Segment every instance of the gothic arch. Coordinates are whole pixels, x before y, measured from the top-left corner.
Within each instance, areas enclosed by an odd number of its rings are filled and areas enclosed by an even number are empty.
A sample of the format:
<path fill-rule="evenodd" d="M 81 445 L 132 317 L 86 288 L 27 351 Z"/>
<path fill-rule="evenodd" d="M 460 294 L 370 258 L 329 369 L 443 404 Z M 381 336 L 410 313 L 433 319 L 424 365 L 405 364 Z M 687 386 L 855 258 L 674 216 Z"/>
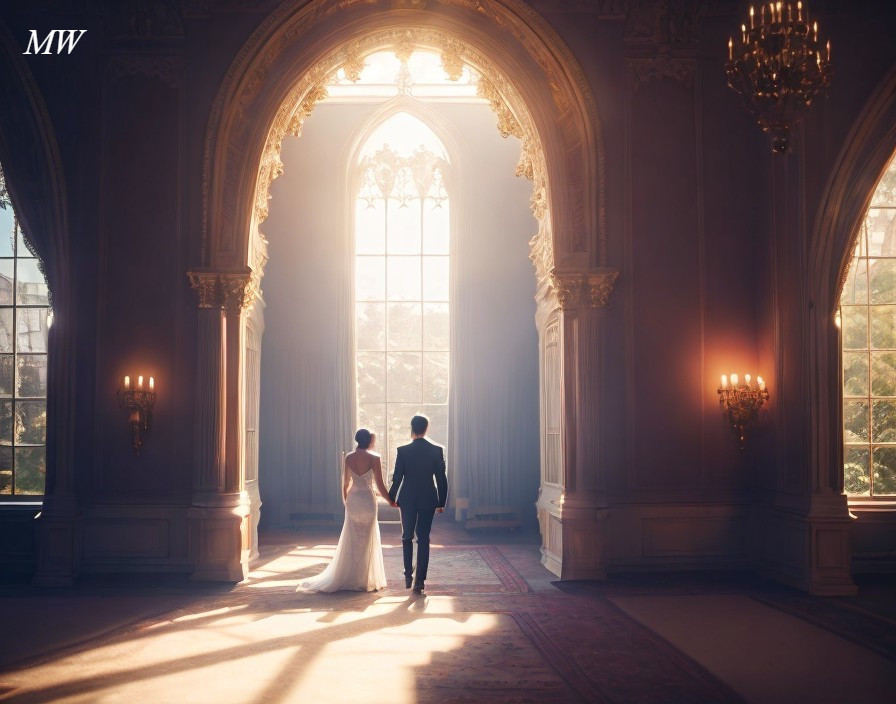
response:
<path fill-rule="evenodd" d="M 436 135 L 448 156 L 452 175 L 461 167 L 458 155 L 458 145 L 461 140 L 454 126 L 429 105 L 422 101 L 402 95 L 398 95 L 379 106 L 353 131 L 339 162 L 349 168 L 356 163 L 358 157 L 366 142 L 378 127 L 396 114 L 406 113 L 420 120 Z"/>
<path fill-rule="evenodd" d="M 263 238 L 257 236 L 259 225 L 266 215 L 267 188 L 279 172 L 279 143 L 286 134 L 298 134 L 329 76 L 338 66 L 354 66 L 362 56 L 379 48 L 418 47 L 439 50 L 447 66 L 462 61 L 470 64 L 486 78 L 488 96 L 499 116 L 499 129 L 523 138 L 524 150 L 520 171 L 534 180 L 533 207 L 544 227 L 533 243 L 533 255 L 540 278 L 546 278 L 553 266 L 582 269 L 606 267 L 602 140 L 596 107 L 580 67 L 562 41 L 536 13 L 519 0 L 437 0 L 433 2 L 390 0 L 374 3 L 315 0 L 307 4 L 293 0 L 284 3 L 264 21 L 233 62 L 213 106 L 205 144 L 202 266 L 221 271 L 236 271 L 248 266 L 259 277 L 265 258 Z"/>

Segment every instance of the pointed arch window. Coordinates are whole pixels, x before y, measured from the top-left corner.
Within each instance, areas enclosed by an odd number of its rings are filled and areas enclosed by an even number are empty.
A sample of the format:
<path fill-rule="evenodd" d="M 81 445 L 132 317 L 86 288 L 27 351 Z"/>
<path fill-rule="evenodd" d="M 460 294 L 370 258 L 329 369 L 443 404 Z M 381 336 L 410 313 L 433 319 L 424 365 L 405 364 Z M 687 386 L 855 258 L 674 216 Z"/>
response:
<path fill-rule="evenodd" d="M 354 230 L 355 256 L 355 319 L 359 425 L 376 431 L 387 474 L 393 469 L 396 447 L 408 441 L 410 417 L 421 412 L 431 417 L 434 439 L 447 441 L 450 338 L 450 230 L 448 180 L 449 159 L 440 140 L 426 124 L 408 113 L 400 112 L 384 120 L 370 135 L 360 151 L 357 166 Z"/>
<path fill-rule="evenodd" d="M 46 415 L 48 330 L 52 320 L 47 282 L 35 257 L 26 245 L 21 228 L 6 190 L 3 174 L 0 168 L 0 496 L 20 497 L 44 494 L 46 467 Z"/>
<path fill-rule="evenodd" d="M 843 382 L 844 487 L 847 495 L 871 497 L 896 497 L 896 157 L 894 157 L 880 180 L 858 234 L 857 244 L 841 296 L 840 307 Z"/>

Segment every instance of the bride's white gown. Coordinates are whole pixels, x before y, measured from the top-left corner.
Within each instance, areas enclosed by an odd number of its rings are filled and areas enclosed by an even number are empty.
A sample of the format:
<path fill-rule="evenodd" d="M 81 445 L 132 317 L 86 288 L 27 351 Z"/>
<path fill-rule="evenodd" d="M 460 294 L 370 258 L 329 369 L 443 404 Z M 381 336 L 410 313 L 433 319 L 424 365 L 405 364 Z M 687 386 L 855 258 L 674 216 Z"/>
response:
<path fill-rule="evenodd" d="M 346 498 L 345 506 L 346 510 L 343 528 L 332 560 L 322 573 L 301 583 L 299 591 L 333 592 L 341 590 L 370 591 L 384 588 L 387 584 L 384 566 L 379 527 L 377 519 L 378 509 L 375 491 L 374 470 L 370 468 L 364 475 L 352 474 L 352 482 Z"/>

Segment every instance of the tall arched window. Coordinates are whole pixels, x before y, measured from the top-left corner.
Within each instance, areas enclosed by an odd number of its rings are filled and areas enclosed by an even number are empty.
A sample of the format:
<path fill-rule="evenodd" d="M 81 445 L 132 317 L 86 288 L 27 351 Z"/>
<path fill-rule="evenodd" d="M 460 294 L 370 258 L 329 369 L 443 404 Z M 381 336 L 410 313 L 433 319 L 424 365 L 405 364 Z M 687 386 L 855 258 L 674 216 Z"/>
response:
<path fill-rule="evenodd" d="M 896 495 L 896 157 L 893 158 L 878 185 L 861 226 L 854 255 L 841 296 L 844 442 L 844 476 L 846 493 L 854 496 L 879 497 Z"/>
<path fill-rule="evenodd" d="M 25 244 L 19 223 L 6 190 L 4 177 L 0 169 L 0 495 L 15 496 L 43 495 L 45 486 L 47 361 L 48 327 L 51 321 L 47 283 L 36 259 Z"/>
<path fill-rule="evenodd" d="M 355 305 L 359 424 L 378 433 L 378 446 L 388 473 L 394 465 L 396 447 L 409 439 L 409 419 L 420 411 L 431 418 L 436 439 L 447 441 L 450 337 L 449 316 L 449 259 L 450 229 L 448 193 L 445 186 L 448 166 L 446 151 L 434 132 L 416 117 L 402 111 L 386 119 L 371 134 L 360 150 L 355 208 Z"/>

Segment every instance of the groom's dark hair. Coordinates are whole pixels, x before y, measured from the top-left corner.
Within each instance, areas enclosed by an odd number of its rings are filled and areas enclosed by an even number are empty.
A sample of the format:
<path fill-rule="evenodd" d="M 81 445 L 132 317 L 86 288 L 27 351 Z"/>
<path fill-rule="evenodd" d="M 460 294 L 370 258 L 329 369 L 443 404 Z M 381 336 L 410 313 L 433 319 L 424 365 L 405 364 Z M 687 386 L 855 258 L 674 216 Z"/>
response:
<path fill-rule="evenodd" d="M 411 420 L 411 428 L 414 435 L 422 435 L 428 430 L 429 420 L 425 415 L 415 415 Z"/>

